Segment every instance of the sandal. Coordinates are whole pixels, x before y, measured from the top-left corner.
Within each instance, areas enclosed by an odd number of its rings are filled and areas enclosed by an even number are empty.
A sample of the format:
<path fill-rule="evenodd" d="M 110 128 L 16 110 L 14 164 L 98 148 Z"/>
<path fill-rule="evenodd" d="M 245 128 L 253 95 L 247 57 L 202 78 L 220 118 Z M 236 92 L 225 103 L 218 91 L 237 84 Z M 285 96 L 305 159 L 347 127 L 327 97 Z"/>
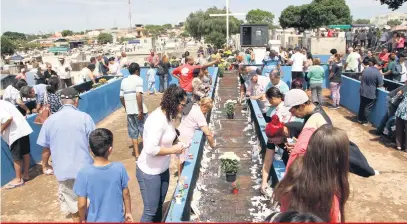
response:
<path fill-rule="evenodd" d="M 9 184 L 5 186 L 5 189 L 12 189 L 20 187 L 24 185 L 25 184 L 24 181 L 22 183 L 16 184 L 9 183 Z"/>

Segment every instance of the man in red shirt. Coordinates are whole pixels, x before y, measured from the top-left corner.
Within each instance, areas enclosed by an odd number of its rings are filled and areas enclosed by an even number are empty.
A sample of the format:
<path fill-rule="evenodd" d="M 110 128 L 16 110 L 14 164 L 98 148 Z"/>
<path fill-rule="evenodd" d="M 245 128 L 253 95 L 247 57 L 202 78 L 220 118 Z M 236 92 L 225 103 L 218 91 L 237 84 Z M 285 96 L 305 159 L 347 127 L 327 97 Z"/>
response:
<path fill-rule="evenodd" d="M 157 56 L 152 48 L 150 51 L 150 54 L 147 59 L 149 64 L 151 65 L 152 64 L 155 66 L 153 67 L 157 67 L 157 64 L 158 66 L 160 60 L 159 59 L 158 54 Z"/>
<path fill-rule="evenodd" d="M 192 86 L 193 74 L 193 70 L 197 68 L 200 68 L 198 69 L 209 67 L 215 64 L 219 63 L 219 60 L 216 60 L 207 64 L 203 65 L 194 65 L 194 60 L 192 56 L 187 56 L 185 60 L 186 62 L 185 64 L 176 68 L 172 71 L 173 76 L 177 79 L 178 79 L 180 87 L 186 91 L 189 101 L 192 97 L 193 88 Z"/>

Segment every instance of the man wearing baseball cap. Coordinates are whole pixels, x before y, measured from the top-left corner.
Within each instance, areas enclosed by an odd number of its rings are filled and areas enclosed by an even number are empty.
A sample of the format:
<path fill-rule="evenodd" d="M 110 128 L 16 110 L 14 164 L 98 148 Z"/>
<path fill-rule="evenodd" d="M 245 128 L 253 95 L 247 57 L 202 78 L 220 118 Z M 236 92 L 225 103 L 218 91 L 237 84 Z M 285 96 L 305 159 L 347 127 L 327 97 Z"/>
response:
<path fill-rule="evenodd" d="M 286 145 L 287 149 L 290 153 L 290 157 L 287 164 L 287 169 L 295 159 L 300 155 L 304 154 L 307 148 L 309 139 L 316 129 L 320 127 L 325 124 L 332 124 L 332 123 L 329 117 L 322 108 L 321 106 L 317 106 L 312 103 L 309 98 L 307 94 L 303 90 L 299 89 L 293 89 L 286 93 L 284 101 L 284 105 L 290 108 L 290 112 L 296 117 L 304 119 L 304 126 L 296 143 L 287 143 Z"/>
<path fill-rule="evenodd" d="M 42 166 L 44 174 L 49 175 L 55 174 L 59 186 L 58 197 L 62 212 L 70 213 L 74 222 L 79 222 L 78 206 L 77 205 L 78 198 L 73 189 L 75 180 L 80 169 L 93 163 L 93 159 L 89 152 L 88 143 L 89 134 L 95 129 L 95 124 L 91 117 L 87 113 L 79 111 L 78 106 L 80 97 L 78 92 L 72 87 L 61 90 L 61 100 L 63 105 L 60 110 L 49 117 L 44 123 L 42 127 L 37 140 L 37 144 L 43 147 L 42 160 Z M 52 157 L 53 169 L 48 163 L 52 153 Z"/>
<path fill-rule="evenodd" d="M 313 133 L 320 127 L 326 124 L 332 125 L 332 121 L 322 108 L 321 106 L 315 106 L 309 99 L 306 93 L 300 89 L 292 89 L 285 96 L 285 106 L 291 107 L 290 112 L 297 117 L 304 118 L 304 126 L 296 142 L 292 143 L 286 143 L 286 148 L 290 154 L 286 169 L 290 166 L 293 161 L 299 156 L 305 153 L 310 139 Z M 350 141 L 349 151 L 350 172 L 351 172 L 363 177 L 367 177 L 379 174 L 369 164 L 364 156 L 357 146 L 357 145 Z"/>

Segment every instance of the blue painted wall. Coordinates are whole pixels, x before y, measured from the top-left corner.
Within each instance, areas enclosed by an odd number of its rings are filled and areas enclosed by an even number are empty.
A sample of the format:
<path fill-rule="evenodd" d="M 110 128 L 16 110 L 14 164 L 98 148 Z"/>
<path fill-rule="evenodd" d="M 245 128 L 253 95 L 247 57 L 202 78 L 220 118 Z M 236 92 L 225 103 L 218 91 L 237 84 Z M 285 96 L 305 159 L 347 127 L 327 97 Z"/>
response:
<path fill-rule="evenodd" d="M 196 130 L 193 139 L 189 152 L 193 154 L 193 160 L 186 160 L 181 175 L 182 177 L 186 177 L 184 183 L 189 185 L 189 188 L 184 191 L 181 204 L 176 204 L 174 200 L 172 200 L 170 205 L 168 211 L 165 222 L 180 222 L 189 220 L 190 209 L 190 205 L 192 198 L 192 196 L 199 173 L 200 163 L 203 151 L 203 147 L 205 142 L 205 139 L 201 130 Z M 213 89 L 217 85 L 216 81 L 218 70 L 219 69 L 211 66 L 208 70 L 211 75 L 213 80 L 211 92 L 209 92 L 209 96 L 213 99 L 214 95 Z M 180 186 L 177 186 L 174 192 L 174 196 L 180 192 Z M 210 113 L 207 116 L 208 121 L 210 118 Z"/>
<path fill-rule="evenodd" d="M 358 113 L 360 102 L 360 95 L 359 91 L 360 87 L 360 81 L 344 76 L 342 76 L 342 82 L 340 92 L 341 97 L 340 104 L 351 111 L 357 115 Z M 387 111 L 387 98 L 388 92 L 381 89 L 377 89 L 377 100 L 375 104 L 369 117 L 369 121 L 376 126 L 378 126 L 381 120 Z"/>

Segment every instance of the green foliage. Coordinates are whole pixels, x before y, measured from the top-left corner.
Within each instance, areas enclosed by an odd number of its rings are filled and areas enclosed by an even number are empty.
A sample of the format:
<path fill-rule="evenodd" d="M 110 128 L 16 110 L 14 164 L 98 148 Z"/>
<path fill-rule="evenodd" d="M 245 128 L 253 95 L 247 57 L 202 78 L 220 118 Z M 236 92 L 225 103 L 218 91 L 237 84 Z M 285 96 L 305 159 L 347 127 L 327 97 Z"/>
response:
<path fill-rule="evenodd" d="M 6 36 L 2 35 L 4 36 L 1 36 L 1 53 L 2 55 L 7 54 L 11 55 L 14 54 L 16 47 L 14 43 Z"/>
<path fill-rule="evenodd" d="M 226 114 L 229 115 L 231 115 L 235 113 L 236 103 L 237 103 L 236 101 L 228 100 L 224 105 L 224 109 Z"/>
<path fill-rule="evenodd" d="M 226 159 L 221 159 L 221 168 L 225 173 L 229 173 L 236 174 L 238 170 L 240 163 L 238 160 L 230 159 L 224 158 Z"/>
<path fill-rule="evenodd" d="M 187 18 L 185 24 L 185 28 L 188 33 L 194 38 L 199 40 L 205 37 L 205 41 L 218 47 L 222 47 L 222 46 L 226 41 L 226 25 L 225 27 L 226 17 L 210 17 L 210 14 L 225 14 L 227 9 L 220 9 L 216 7 L 212 7 L 207 9 L 206 11 L 200 10 L 196 12 L 190 14 Z M 230 34 L 235 34 L 239 32 L 241 21 L 234 17 L 232 15 L 229 19 L 229 30 Z"/>
<path fill-rule="evenodd" d="M 3 32 L 3 36 L 4 36 L 11 40 L 25 40 L 27 39 L 25 34 L 16 32 L 12 32 L 8 31 L 4 33 Z"/>
<path fill-rule="evenodd" d="M 145 28 L 145 34 L 146 32 L 148 36 L 149 35 L 153 37 L 156 37 L 160 35 L 165 33 L 165 28 L 164 30 L 163 26 L 157 25 L 147 25 L 143 28 Z"/>
<path fill-rule="evenodd" d="M 70 30 L 63 30 L 61 33 L 63 37 L 70 36 L 74 34 L 74 32 Z"/>
<path fill-rule="evenodd" d="M 382 5 L 384 4 L 388 5 L 388 8 L 393 10 L 393 11 L 399 8 L 399 7 L 403 5 L 403 3 L 407 2 L 407 0 L 380 0 L 380 1 Z"/>
<path fill-rule="evenodd" d="M 184 38 L 186 38 L 190 36 L 188 32 L 185 31 L 181 33 L 180 36 Z"/>
<path fill-rule="evenodd" d="M 392 20 L 390 20 L 387 22 L 387 26 L 388 25 L 392 27 L 397 26 L 402 24 L 402 22 L 400 20 L 396 19 Z"/>
<path fill-rule="evenodd" d="M 358 20 L 354 20 L 353 23 L 354 24 L 370 24 L 370 20 L 368 19 L 356 19 Z"/>
<path fill-rule="evenodd" d="M 269 26 L 269 28 L 274 28 L 273 22 L 274 18 L 274 14 L 271 13 L 271 12 L 258 9 L 254 9 L 256 10 L 251 10 L 247 13 L 246 18 L 248 24 L 268 24 Z"/>
<path fill-rule="evenodd" d="M 162 28 L 165 30 L 168 30 L 173 28 L 172 24 L 165 24 L 163 26 L 162 24 Z"/>
<path fill-rule="evenodd" d="M 100 33 L 98 37 L 98 43 L 102 44 L 111 43 L 113 42 L 113 36 L 111 34 L 105 33 Z"/>
<path fill-rule="evenodd" d="M 346 0 L 314 0 L 309 4 L 297 6 L 290 6 L 283 10 L 280 16 L 279 21 L 282 28 L 296 28 L 300 30 L 307 29 L 311 29 L 318 28 L 324 26 L 336 24 L 349 24 L 352 22 L 352 18 L 350 14 L 350 10 L 345 1 Z"/>

